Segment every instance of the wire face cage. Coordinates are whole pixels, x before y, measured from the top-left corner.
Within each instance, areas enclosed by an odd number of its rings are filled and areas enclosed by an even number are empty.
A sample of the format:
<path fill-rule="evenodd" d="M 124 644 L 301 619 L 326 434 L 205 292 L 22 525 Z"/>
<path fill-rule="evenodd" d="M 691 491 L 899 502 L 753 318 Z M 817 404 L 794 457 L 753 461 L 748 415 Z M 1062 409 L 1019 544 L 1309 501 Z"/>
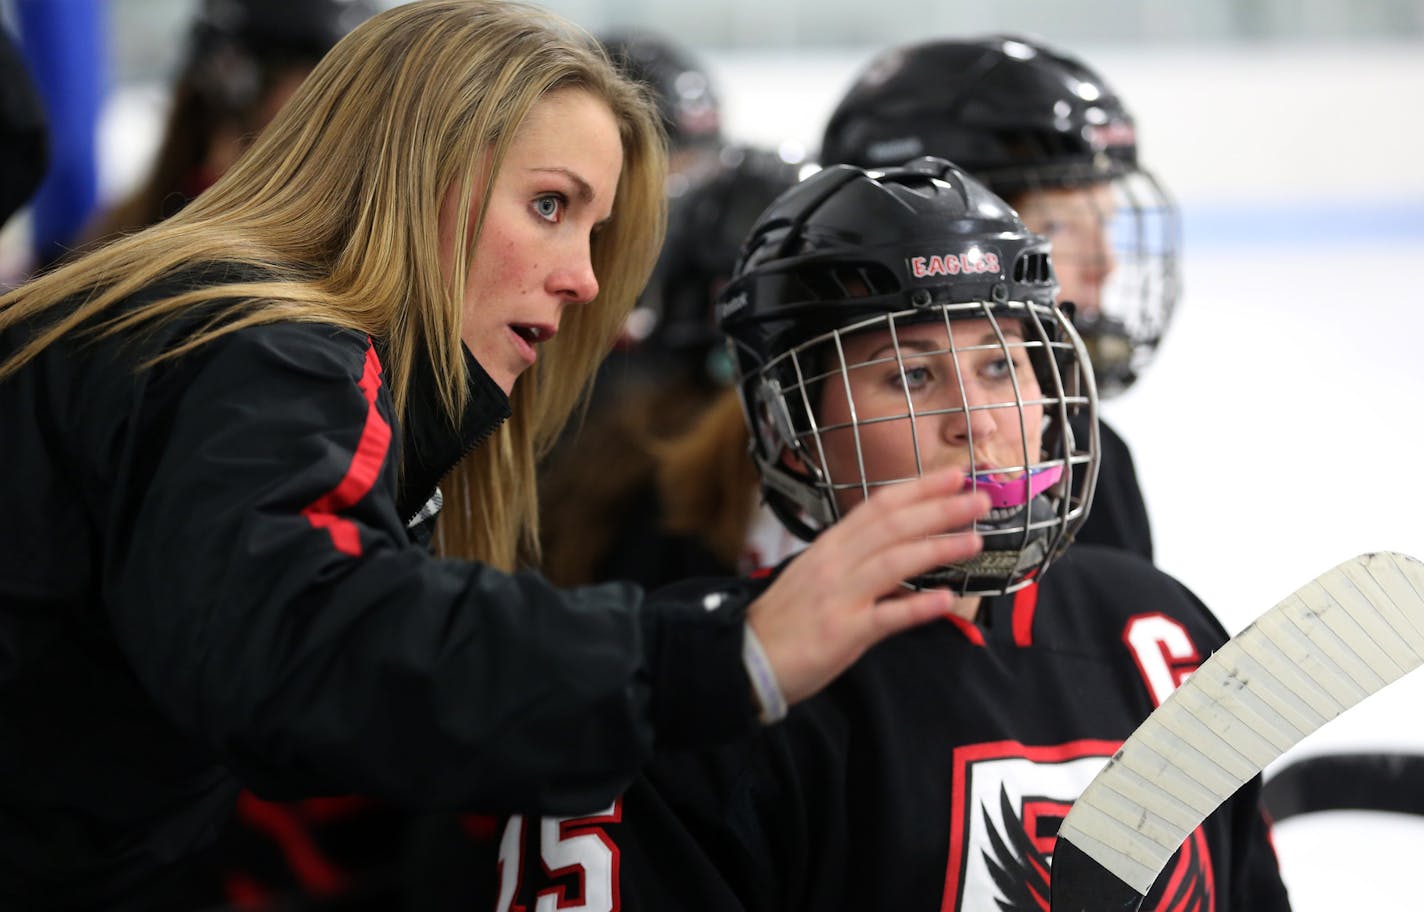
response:
<path fill-rule="evenodd" d="M 994 509 L 973 527 L 984 539 L 984 551 L 971 561 L 941 568 L 906 584 L 914 588 L 944 587 L 966 594 L 998 594 L 1026 586 L 1065 549 L 1086 517 L 1095 484 L 1098 461 L 1095 385 L 1083 342 L 1058 307 L 1041 303 L 978 301 L 936 304 L 865 318 L 820 334 L 786 350 L 743 379 L 755 439 L 753 447 L 772 506 L 797 533 L 809 536 L 834 522 L 878 488 L 904 482 L 945 466 L 962 467 L 973 486 L 989 492 Z"/>

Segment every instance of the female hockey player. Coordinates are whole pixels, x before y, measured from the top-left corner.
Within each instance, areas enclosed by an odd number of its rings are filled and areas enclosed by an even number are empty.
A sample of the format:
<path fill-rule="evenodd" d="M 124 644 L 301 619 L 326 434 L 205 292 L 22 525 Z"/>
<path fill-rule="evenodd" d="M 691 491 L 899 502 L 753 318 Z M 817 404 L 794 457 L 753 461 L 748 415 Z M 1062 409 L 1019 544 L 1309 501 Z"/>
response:
<path fill-rule="evenodd" d="M 1068 544 L 1085 517 L 1096 467 L 1095 389 L 1083 345 L 1056 304 L 1048 241 L 1030 232 L 1005 203 L 948 161 L 927 158 L 881 172 L 835 165 L 797 185 L 762 215 L 720 306 L 721 322 L 739 353 L 740 389 L 766 496 L 788 527 L 805 537 L 825 533 L 869 494 L 944 466 L 959 466 L 995 500 L 992 515 L 975 525 L 985 541 L 982 555 L 906 579 L 907 589 L 946 588 L 964 594 L 949 618 L 884 641 L 823 693 L 793 709 L 785 723 L 714 751 L 659 758 L 624 796 L 595 815 L 559 818 L 511 817 L 501 833 L 499 909 L 846 909 L 1045 910 L 1056 829 L 1073 800 L 1137 725 L 1227 636 L 1192 593 L 1139 557 L 1118 549 Z M 1259 779 L 1209 816 L 1182 846 L 1147 898 L 1152 909 L 1278 912 L 1289 907 L 1258 802 Z M 764 580 L 702 593 L 706 604 L 760 590 Z"/>

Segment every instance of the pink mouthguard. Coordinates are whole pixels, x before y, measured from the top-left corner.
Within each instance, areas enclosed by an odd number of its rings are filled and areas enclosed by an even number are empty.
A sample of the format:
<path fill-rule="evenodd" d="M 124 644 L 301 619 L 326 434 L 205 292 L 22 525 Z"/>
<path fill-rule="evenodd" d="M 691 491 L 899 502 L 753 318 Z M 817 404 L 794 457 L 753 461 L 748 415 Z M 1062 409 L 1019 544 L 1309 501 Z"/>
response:
<path fill-rule="evenodd" d="M 993 507 L 997 508 L 1022 506 L 1060 480 L 1063 470 L 1061 464 L 1030 471 L 1026 477 L 1022 475 L 1001 481 L 997 480 L 991 475 L 975 475 L 969 480 L 973 488 L 988 493 Z"/>

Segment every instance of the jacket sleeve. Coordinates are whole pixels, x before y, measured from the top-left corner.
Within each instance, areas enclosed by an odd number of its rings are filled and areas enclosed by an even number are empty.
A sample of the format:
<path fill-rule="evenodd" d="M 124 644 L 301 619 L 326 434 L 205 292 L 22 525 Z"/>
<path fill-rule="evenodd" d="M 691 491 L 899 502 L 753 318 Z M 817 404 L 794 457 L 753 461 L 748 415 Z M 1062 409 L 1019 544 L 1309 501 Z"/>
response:
<path fill-rule="evenodd" d="M 279 325 L 239 330 L 182 360 L 177 367 L 144 375 L 116 485 L 105 569 L 107 607 L 116 638 L 138 678 L 175 724 L 209 747 L 250 786 L 273 797 L 360 791 L 411 807 L 467 807 L 489 811 L 579 813 L 603 807 L 627 786 L 652 750 L 712 744 L 753 724 L 754 702 L 740 660 L 744 605 L 732 601 L 711 612 L 695 601 L 650 599 L 630 584 L 561 591 L 530 571 L 508 575 L 474 562 L 437 559 L 409 540 L 397 511 L 390 403 L 371 344 L 359 334 L 320 325 Z"/>

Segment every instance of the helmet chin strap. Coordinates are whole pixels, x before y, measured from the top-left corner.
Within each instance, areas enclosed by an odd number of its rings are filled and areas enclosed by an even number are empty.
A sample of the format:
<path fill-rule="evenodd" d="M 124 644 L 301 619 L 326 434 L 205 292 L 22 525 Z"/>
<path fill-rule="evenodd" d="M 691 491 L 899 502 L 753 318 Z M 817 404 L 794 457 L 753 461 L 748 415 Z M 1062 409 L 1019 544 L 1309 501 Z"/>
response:
<path fill-rule="evenodd" d="M 1012 514 L 995 519 L 981 519 L 975 525 L 983 541 L 983 551 L 968 560 L 939 567 L 905 582 L 909 589 L 946 588 L 973 594 L 1002 591 L 1003 579 L 1016 576 L 1042 561 L 1053 543 L 1052 531 L 1059 504 L 1058 499 L 1050 493 L 1037 493 L 1026 502 L 1001 508 L 1013 510 Z"/>
<path fill-rule="evenodd" d="M 976 528 L 984 540 L 981 553 L 965 561 L 941 567 L 906 582 L 913 589 L 948 588 L 971 592 L 994 588 L 995 582 L 1018 574 L 1043 560 L 1051 540 L 1049 533 L 1058 510 L 1058 502 L 1050 492 L 1063 478 L 1062 465 L 1050 465 L 1008 478 L 996 477 L 996 473 L 977 473 L 968 481 L 975 489 L 988 493 L 994 511 L 1011 511 L 976 521 Z"/>
<path fill-rule="evenodd" d="M 988 492 L 995 512 L 975 522 L 976 529 L 983 538 L 983 553 L 979 556 L 987 561 L 1001 560 L 1005 557 L 1027 560 L 1026 567 L 1041 558 L 1041 548 L 1057 512 L 1057 500 L 1050 492 L 1064 476 L 1061 463 L 1036 469 L 1009 479 L 995 479 L 992 473 L 977 474 L 970 480 L 974 488 Z M 976 559 L 972 559 L 961 566 L 971 572 Z M 1038 547 L 1025 547 L 1037 543 Z"/>

